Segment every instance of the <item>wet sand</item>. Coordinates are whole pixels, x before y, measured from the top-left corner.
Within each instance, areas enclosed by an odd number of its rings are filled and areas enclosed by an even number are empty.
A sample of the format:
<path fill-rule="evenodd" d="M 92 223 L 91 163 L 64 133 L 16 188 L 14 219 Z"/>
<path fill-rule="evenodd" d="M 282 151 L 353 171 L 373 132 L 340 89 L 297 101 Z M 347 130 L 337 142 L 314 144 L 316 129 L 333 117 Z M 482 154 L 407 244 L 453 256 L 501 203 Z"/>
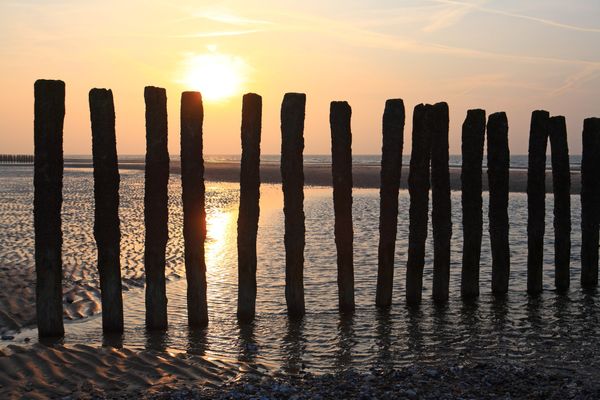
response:
<path fill-rule="evenodd" d="M 205 177 L 206 181 L 225 182 L 239 182 L 240 168 L 239 163 L 227 162 L 206 162 L 205 167 Z M 380 188 L 380 167 L 367 165 L 353 165 L 352 169 L 353 179 L 353 187 L 358 188 Z M 316 186 L 331 186 L 332 182 L 331 166 L 325 165 L 304 164 L 305 185 Z M 525 193 L 527 186 L 527 169 L 510 169 L 509 192 Z M 267 164 L 263 163 L 260 168 L 261 182 L 274 184 L 281 183 L 280 167 L 276 164 Z M 461 168 L 450 168 L 450 184 L 452 190 L 461 190 Z M 580 194 L 580 171 L 571 171 L 571 194 Z M 86 161 L 66 160 L 65 168 L 92 168 L 92 163 Z M 119 169 L 126 169 L 143 170 L 145 165 L 141 162 L 120 162 Z M 409 170 L 408 166 L 403 166 L 401 180 L 401 188 L 407 189 Z M 552 171 L 546 171 L 546 193 L 552 193 Z M 171 173 L 180 174 L 180 161 L 171 161 Z M 484 168 L 482 182 L 484 191 L 488 191 L 487 173 Z"/>
<path fill-rule="evenodd" d="M 252 368 L 242 368 L 239 363 L 234 364 L 229 362 L 186 354 L 172 354 L 167 352 L 139 351 L 109 347 L 94 347 L 82 344 L 67 346 L 58 344 L 52 345 L 34 344 L 30 346 L 10 346 L 0 351 L 0 399 L 18 399 L 25 398 L 38 399 L 67 397 L 72 399 L 87 398 L 139 398 L 193 384 L 205 388 L 214 388 L 235 377 L 241 372 L 252 372 Z"/>

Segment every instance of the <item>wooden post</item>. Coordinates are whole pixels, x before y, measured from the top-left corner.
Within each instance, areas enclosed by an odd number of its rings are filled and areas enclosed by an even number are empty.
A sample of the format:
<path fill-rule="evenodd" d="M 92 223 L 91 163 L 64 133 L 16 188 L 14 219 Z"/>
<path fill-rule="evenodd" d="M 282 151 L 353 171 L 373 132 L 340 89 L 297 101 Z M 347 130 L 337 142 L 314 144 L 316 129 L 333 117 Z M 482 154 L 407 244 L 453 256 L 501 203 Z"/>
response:
<path fill-rule="evenodd" d="M 398 199 L 402 165 L 403 138 L 405 119 L 405 111 L 402 99 L 391 99 L 386 101 L 383 117 L 383 127 L 382 132 L 383 138 L 381 168 L 380 207 L 378 261 L 378 270 L 376 300 L 376 307 L 391 307 L 392 299 L 393 278 L 394 268 L 394 257 L 397 231 Z"/>
<path fill-rule="evenodd" d="M 428 128 L 427 117 L 430 105 L 419 104 L 415 107 L 413 115 L 412 145 L 408 183 L 410 197 L 409 224 L 409 244 L 406 277 L 406 296 L 407 304 L 412 305 L 420 303 L 422 297 L 423 273 L 425 250 L 425 243 L 427 235 L 427 229 L 429 202 L 431 133 Z"/>
<path fill-rule="evenodd" d="M 205 190 L 204 179 L 203 146 L 203 107 L 201 94 L 197 92 L 183 92 L 181 98 L 180 120 L 181 124 L 181 135 L 180 139 L 181 151 L 181 166 L 184 244 L 185 248 L 185 261 L 187 285 L 188 326 L 196 328 L 201 328 L 208 325 L 206 269 L 204 247 L 206 234 Z"/>
<path fill-rule="evenodd" d="M 92 136 L 92 145 L 94 172 L 94 187 L 95 209 L 94 234 L 97 245 L 102 307 L 102 323 L 104 332 L 123 332 L 123 311 L 120 254 L 120 224 L 118 211 L 119 207 L 119 186 L 120 180 L 116 147 L 115 114 L 112 91 L 105 89 L 92 89 L 89 94 Z"/>
<path fill-rule="evenodd" d="M 289 317 L 302 317 L 305 313 L 305 308 L 303 278 L 303 273 L 305 238 L 305 218 L 303 208 L 304 195 L 303 188 L 304 184 L 303 161 L 304 137 L 303 138 L 306 95 L 298 93 L 286 93 L 283 100 L 281 110 L 281 124 L 282 140 L 281 163 L 282 186 L 284 198 L 285 232 L 284 238 L 286 253 L 286 299 Z"/>
<path fill-rule="evenodd" d="M 565 118 L 561 116 L 549 118 L 549 134 L 551 149 L 554 201 L 555 266 L 555 286 L 558 292 L 563 292 L 569 289 L 570 282 L 570 260 L 571 242 L 570 235 L 571 231 L 570 190 L 570 170 L 566 123 Z"/>
<path fill-rule="evenodd" d="M 582 136 L 581 188 L 581 225 L 582 237 L 581 260 L 581 286 L 585 288 L 597 287 L 598 281 L 598 260 L 600 208 L 600 118 L 589 118 L 584 120 L 584 124 Z"/>
<path fill-rule="evenodd" d="M 540 293 L 543 289 L 543 244 L 545 224 L 545 174 L 546 152 L 548 136 L 549 112 L 539 110 L 532 113 L 529 146 L 528 178 L 527 183 L 528 217 L 527 231 L 528 235 L 527 282 L 527 290 L 529 294 L 535 295 Z"/>
<path fill-rule="evenodd" d="M 150 330 L 159 330 L 167 328 L 167 306 L 165 272 L 165 254 L 168 237 L 168 199 L 169 157 L 167 145 L 167 104 L 166 89 L 154 87 L 146 87 L 144 95 L 146 106 L 146 143 L 144 212 L 145 222 L 145 249 L 144 256 L 146 279 L 146 327 Z"/>
<path fill-rule="evenodd" d="M 443 102 L 431 106 L 428 121 L 431 133 L 431 178 L 432 200 L 432 218 L 434 249 L 433 289 L 432 294 L 435 302 L 444 302 L 448 300 L 449 294 L 450 262 L 450 245 L 452 233 L 450 186 L 449 177 L 449 112 L 447 103 Z"/>
<path fill-rule="evenodd" d="M 37 80 L 34 86 L 34 141 L 35 155 L 34 178 L 34 218 L 35 240 L 36 290 L 36 306 L 38 333 L 40 337 L 60 337 L 64 335 L 62 298 L 62 239 L 61 220 L 63 165 L 63 128 L 65 109 L 65 85 L 63 81 Z"/>
<path fill-rule="evenodd" d="M 241 134 L 242 152 L 240 178 L 240 195 L 237 242 L 238 252 L 238 299 L 237 316 L 240 321 L 251 321 L 255 316 L 256 292 L 257 253 L 256 242 L 260 210 L 259 206 L 260 192 L 260 149 L 262 114 L 262 97 L 251 92 L 243 96 Z"/>
<path fill-rule="evenodd" d="M 339 308 L 341 312 L 353 313 L 355 307 L 354 296 L 353 242 L 352 203 L 352 160 L 351 145 L 352 141 L 351 126 L 351 108 L 347 102 L 332 102 L 330 106 L 330 117 L 332 162 L 333 194 L 335 221 L 335 227 L 334 231 L 337 254 Z"/>
<path fill-rule="evenodd" d="M 509 228 L 508 212 L 510 155 L 508 143 L 508 122 L 505 112 L 491 114 L 488 119 L 487 130 L 487 154 L 489 197 L 489 231 L 492 256 L 492 292 L 496 295 L 503 295 L 508 292 L 510 269 Z"/>
<path fill-rule="evenodd" d="M 462 126 L 462 162 L 461 179 L 463 238 L 463 252 L 461 286 L 461 293 L 463 297 L 475 297 L 479 295 L 479 274 L 483 224 L 482 201 L 482 166 L 486 121 L 485 110 L 475 109 L 467 111 L 467 116 Z"/>

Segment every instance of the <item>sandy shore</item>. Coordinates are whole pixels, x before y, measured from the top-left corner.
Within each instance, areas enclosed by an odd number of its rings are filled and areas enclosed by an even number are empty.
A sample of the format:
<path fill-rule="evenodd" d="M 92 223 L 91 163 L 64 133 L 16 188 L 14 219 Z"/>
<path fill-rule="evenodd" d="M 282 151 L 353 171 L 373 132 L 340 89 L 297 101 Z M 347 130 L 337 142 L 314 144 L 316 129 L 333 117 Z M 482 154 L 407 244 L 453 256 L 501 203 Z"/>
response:
<path fill-rule="evenodd" d="M 418 365 L 392 370 L 373 370 L 364 374 L 349 370 L 332 374 L 315 375 L 308 373 L 285 375 L 269 372 L 265 373 L 250 366 L 186 354 L 174 354 L 81 345 L 68 346 L 36 344 L 28 347 L 12 346 L 0 352 L 0 397 L 4 399 L 28 398 L 33 399 L 57 398 L 70 399 L 123 399 L 127 398 L 156 399 L 396 399 L 490 399 L 500 398 L 521 399 L 597 399 L 600 395 L 600 386 L 595 376 L 582 371 L 571 371 L 545 366 L 500 360 L 483 363 L 463 363 L 443 362 L 427 365 Z"/>
<path fill-rule="evenodd" d="M 166 352 L 138 351 L 108 347 L 94 347 L 81 344 L 71 346 L 34 344 L 30 346 L 10 346 L 0 351 L 0 399 L 18 399 L 25 398 L 38 399 L 67 397 L 71 399 L 90 398 L 138 398 L 142 396 L 149 396 L 158 391 L 167 391 L 182 387 L 186 383 L 207 389 L 216 387 L 238 375 L 241 365 L 187 354 L 170 354 Z M 245 371 L 253 371 L 250 367 Z"/>
<path fill-rule="evenodd" d="M 206 181 L 229 182 L 239 182 L 240 168 L 239 163 L 219 162 L 205 163 L 205 177 Z M 379 188 L 380 182 L 380 166 L 353 165 L 353 185 L 357 188 Z M 332 186 L 331 167 L 326 165 L 314 165 L 308 164 L 304 166 L 305 184 L 313 186 Z M 527 185 L 527 171 L 520 169 L 512 169 L 510 173 L 509 188 L 510 192 L 526 193 Z M 280 167 L 276 164 L 263 164 L 260 169 L 261 181 L 265 183 L 281 183 Z M 460 190 L 461 186 L 460 176 L 461 172 L 460 168 L 450 168 L 450 184 L 452 190 Z M 571 194 L 580 194 L 580 173 L 576 171 L 571 171 Z M 68 160 L 64 163 L 66 168 L 93 168 L 91 162 L 83 161 Z M 144 170 L 143 162 L 120 162 L 120 169 Z M 402 168 L 401 183 L 401 188 L 406 189 L 409 171 L 408 165 Z M 546 171 L 546 187 L 547 193 L 552 193 L 552 176 L 551 171 Z M 178 175 L 181 169 L 179 161 L 171 161 L 171 172 Z M 483 191 L 488 191 L 487 173 L 484 168 L 483 175 Z"/>

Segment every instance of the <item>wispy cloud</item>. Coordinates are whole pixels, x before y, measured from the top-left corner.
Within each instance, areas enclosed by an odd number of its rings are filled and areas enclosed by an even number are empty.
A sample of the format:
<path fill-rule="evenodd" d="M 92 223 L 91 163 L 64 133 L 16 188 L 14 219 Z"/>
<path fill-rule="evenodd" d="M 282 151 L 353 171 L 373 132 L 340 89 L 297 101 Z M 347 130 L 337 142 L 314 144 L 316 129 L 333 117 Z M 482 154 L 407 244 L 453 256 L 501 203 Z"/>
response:
<path fill-rule="evenodd" d="M 472 3 L 442 3 L 447 6 L 439 11 L 431 14 L 428 18 L 429 21 L 427 25 L 422 28 L 422 31 L 430 33 L 436 31 L 452 26 L 459 22 L 465 16 L 474 10 L 475 10 L 478 4 Z"/>
<path fill-rule="evenodd" d="M 590 33 L 600 33 L 600 28 L 590 27 L 584 27 L 560 22 L 548 19 L 522 14 L 490 8 L 482 4 L 473 3 L 455 0 L 431 0 L 437 3 L 462 7 L 468 7 L 469 10 L 475 10 L 481 12 L 526 20 L 538 23 L 557 28 Z"/>
<path fill-rule="evenodd" d="M 249 29 L 247 30 L 221 31 L 199 32 L 177 35 L 171 35 L 170 38 L 202 38 L 217 37 L 236 36 L 245 35 L 260 32 L 263 30 L 255 29 Z"/>
<path fill-rule="evenodd" d="M 566 77 L 564 83 L 559 87 L 553 90 L 549 95 L 557 96 L 569 91 L 580 87 L 585 83 L 593 80 L 600 77 L 600 68 L 596 66 L 587 66 L 580 69 L 576 72 Z"/>
<path fill-rule="evenodd" d="M 293 13 L 279 16 L 288 20 L 275 25 L 271 29 L 314 32 L 334 38 L 350 45 L 416 53 L 449 55 L 453 56 L 516 62 L 523 63 L 543 63 L 591 66 L 595 68 L 600 68 L 600 62 L 572 58 L 548 57 L 480 50 L 466 47 L 454 46 L 418 40 L 397 35 L 384 33 L 361 27 L 353 21 L 346 21 L 308 14 Z"/>
<path fill-rule="evenodd" d="M 196 16 L 207 19 L 213 21 L 232 25 L 243 26 L 270 25 L 272 22 L 264 20 L 247 18 L 242 16 L 233 14 L 228 12 L 209 10 L 211 11 L 206 11 L 196 14 Z"/>

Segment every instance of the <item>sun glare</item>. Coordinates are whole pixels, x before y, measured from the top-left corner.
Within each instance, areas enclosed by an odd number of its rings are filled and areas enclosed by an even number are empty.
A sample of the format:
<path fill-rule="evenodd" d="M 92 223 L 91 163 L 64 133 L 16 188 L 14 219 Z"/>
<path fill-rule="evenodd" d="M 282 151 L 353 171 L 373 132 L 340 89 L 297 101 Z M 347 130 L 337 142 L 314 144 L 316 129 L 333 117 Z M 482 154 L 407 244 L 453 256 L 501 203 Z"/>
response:
<path fill-rule="evenodd" d="M 242 58 L 230 55 L 217 53 L 214 49 L 208 49 L 213 51 L 209 53 L 193 55 L 188 57 L 185 63 L 185 69 L 183 83 L 188 89 L 200 91 L 204 99 L 208 101 L 221 101 L 239 94 L 243 88 L 245 82 L 248 67 Z"/>

